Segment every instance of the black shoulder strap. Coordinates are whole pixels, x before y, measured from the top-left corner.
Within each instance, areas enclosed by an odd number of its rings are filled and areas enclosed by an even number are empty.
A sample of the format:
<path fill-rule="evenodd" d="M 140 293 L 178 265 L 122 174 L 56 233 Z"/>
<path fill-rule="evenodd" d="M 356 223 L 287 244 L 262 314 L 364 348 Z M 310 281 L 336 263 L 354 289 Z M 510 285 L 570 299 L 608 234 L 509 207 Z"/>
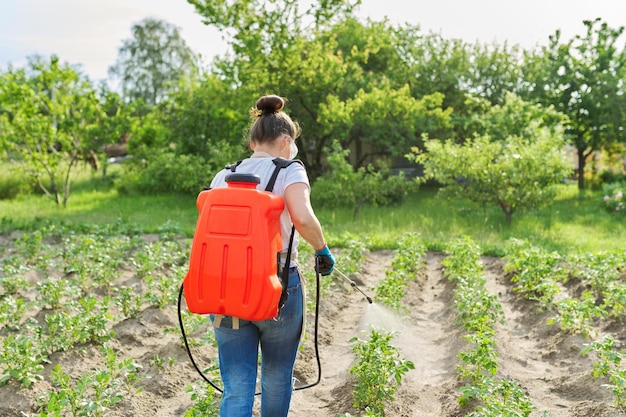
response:
<path fill-rule="evenodd" d="M 281 297 L 279 303 L 279 312 L 287 300 L 288 295 L 287 293 L 291 255 L 295 231 L 295 227 L 292 225 L 291 233 L 288 248 L 285 264 L 283 268 L 281 279 L 282 289 Z M 281 158 L 276 158 L 272 160 L 276 167 L 264 191 L 273 191 L 274 186 L 278 175 L 281 169 L 289 166 L 293 163 L 298 163 L 304 166 L 301 160 L 288 160 Z M 278 267 L 280 267 L 280 262 L 278 262 Z M 281 257 L 279 253 L 277 257 Z"/>
<path fill-rule="evenodd" d="M 289 166 L 293 163 L 298 163 L 304 167 L 303 161 L 299 160 L 288 160 L 281 158 L 276 158 L 271 161 L 276 165 L 276 167 L 264 191 L 272 191 L 276 180 L 279 173 L 281 169 Z"/>
<path fill-rule="evenodd" d="M 232 171 L 232 172 L 236 172 L 236 168 L 243 162 L 243 160 L 239 160 L 239 161 L 233 164 L 230 164 L 226 165 L 224 169 L 228 169 Z"/>

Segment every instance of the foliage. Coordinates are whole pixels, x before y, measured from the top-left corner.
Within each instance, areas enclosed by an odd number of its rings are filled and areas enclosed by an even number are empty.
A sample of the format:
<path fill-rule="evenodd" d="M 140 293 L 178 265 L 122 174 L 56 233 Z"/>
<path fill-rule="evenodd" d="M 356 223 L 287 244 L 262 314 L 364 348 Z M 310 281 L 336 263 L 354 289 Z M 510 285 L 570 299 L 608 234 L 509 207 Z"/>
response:
<path fill-rule="evenodd" d="M 361 1 L 317 0 L 304 5 L 297 1 L 256 0 L 250 1 L 223 1 L 189 0 L 206 22 L 229 36 L 233 55 L 216 62 L 216 72 L 237 88 L 237 94 L 251 102 L 260 95 L 269 92 L 277 92 L 291 100 L 287 107 L 289 114 L 305 128 L 298 145 L 302 151 L 300 157 L 308 167 L 311 178 L 315 179 L 325 171 L 324 152 L 335 137 L 328 131 L 329 127 L 322 117 L 322 112 L 332 113 L 332 101 L 344 101 L 355 96 L 360 88 L 366 92 L 393 71 L 394 63 L 399 63 L 397 53 L 393 50 L 392 33 L 388 24 L 370 22 L 363 24 L 353 18 L 353 11 Z M 400 99 L 392 112 L 398 115 L 408 102 L 402 93 L 397 94 Z M 382 140 L 379 129 L 371 135 L 378 143 Z M 402 86 L 405 82 L 393 85 L 392 90 Z M 379 103 L 375 108 L 384 109 Z M 387 151 L 378 146 L 378 150 Z"/>
<path fill-rule="evenodd" d="M 367 248 L 367 244 L 364 240 L 354 236 L 347 235 L 341 245 L 340 255 L 337 260 L 337 265 L 340 267 L 341 271 L 348 275 L 357 274 L 361 268 L 362 264 L 366 257 Z"/>
<path fill-rule="evenodd" d="M 592 302 L 587 302 L 590 312 L 594 312 L 596 316 L 601 316 L 608 319 L 620 319 L 626 311 L 626 283 L 622 281 L 623 269 L 626 259 L 626 253 L 603 252 L 599 252 L 578 254 L 570 256 L 570 274 L 578 278 L 589 288 L 589 292 L 593 294 L 594 298 Z"/>
<path fill-rule="evenodd" d="M 127 164 L 127 169 L 124 176 L 116 181 L 116 187 L 121 194 L 130 195 L 154 195 L 166 193 L 175 193 L 195 195 L 202 191 L 202 187 L 208 185 L 214 174 L 209 167 L 203 157 L 191 154 L 177 155 L 173 152 L 161 151 L 152 151 L 150 158 L 142 163 L 135 163 Z"/>
<path fill-rule="evenodd" d="M 105 345 L 102 349 L 105 359 L 106 368 L 97 369 L 82 375 L 74 382 L 70 375 L 64 372 L 58 363 L 51 372 L 52 380 L 55 385 L 54 390 L 48 392 L 40 398 L 40 416 L 57 415 L 64 415 L 67 411 L 73 416 L 88 416 L 101 417 L 115 405 L 122 401 L 126 395 L 140 393 L 133 387 L 139 382 L 138 371 L 142 368 L 131 359 L 126 359 L 118 361 L 116 352 Z"/>
<path fill-rule="evenodd" d="M 467 415 L 471 417 L 489 417 L 512 416 L 521 416 L 528 417 L 536 409 L 523 389 L 518 383 L 504 379 L 499 380 L 492 378 L 485 378 L 479 387 L 473 387 L 468 384 L 461 388 L 463 395 L 459 401 L 463 404 L 467 404 L 470 399 L 479 399 L 483 404 L 478 406 L 474 412 Z M 545 411 L 542 415 L 546 415 Z"/>
<path fill-rule="evenodd" d="M 355 337 L 349 341 L 357 343 L 353 348 L 356 358 L 356 363 L 350 368 L 350 373 L 356 377 L 357 381 L 353 394 L 354 400 L 353 406 L 367 411 L 379 416 L 385 416 L 385 405 L 394 400 L 394 395 L 401 383 L 402 378 L 409 370 L 416 369 L 412 361 L 401 359 L 399 349 L 390 344 L 392 333 L 382 333 L 372 330 L 368 341 L 361 340 Z"/>
<path fill-rule="evenodd" d="M 625 203 L 624 192 L 626 188 L 623 183 L 612 183 L 608 184 L 604 184 L 602 188 L 602 205 L 606 211 L 612 213 L 626 215 L 626 208 Z"/>
<path fill-rule="evenodd" d="M 499 370 L 495 323 L 504 322 L 504 313 L 496 295 L 488 293 L 485 288 L 486 282 L 483 265 L 480 260 L 480 251 L 476 244 L 468 237 L 463 237 L 449 243 L 446 257 L 442 262 L 446 276 L 456 284 L 455 292 L 455 308 L 461 324 L 467 332 L 465 338 L 469 343 L 469 347 L 458 355 L 462 362 L 457 368 L 457 374 L 468 383 L 460 389 L 462 395 L 458 399 L 460 405 L 467 406 L 471 400 L 477 400 L 481 402 L 470 415 L 478 417 L 519 416 L 528 417 L 536 408 L 517 382 L 495 377 Z"/>
<path fill-rule="evenodd" d="M 557 111 L 551 106 L 543 106 L 525 101 L 516 94 L 508 92 L 503 94 L 502 103 L 491 105 L 485 99 L 476 96 L 475 110 L 472 114 L 474 133 L 480 136 L 487 135 L 494 141 L 500 141 L 512 136 L 520 136 L 531 140 L 538 136 L 538 132 L 546 130 L 559 141 L 562 135 L 564 126 L 568 119 L 566 115 Z"/>
<path fill-rule="evenodd" d="M 12 255 L 3 257 L 1 280 L 14 295 L 5 294 L 0 301 L 0 328 L 5 336 L 1 338 L 2 351 L 0 355 L 1 385 L 12 379 L 26 386 L 42 379 L 43 364 L 49 362 L 52 353 L 78 348 L 92 342 L 99 344 L 105 343 L 115 335 L 112 326 L 114 316 L 124 318 L 139 315 L 143 305 L 150 304 L 160 308 L 166 308 L 175 305 L 178 285 L 183 279 L 183 266 L 187 257 L 179 241 L 163 238 L 150 245 L 140 239 L 121 235 L 115 230 L 113 237 L 103 230 L 88 234 L 56 226 L 46 226 L 31 232 L 24 232 L 13 238 L 14 247 Z M 136 272 L 144 271 L 145 276 L 137 276 L 141 281 L 138 285 L 117 287 L 113 281 L 122 262 L 130 263 L 133 252 L 153 257 L 150 269 L 137 267 Z M 25 275 L 30 270 L 38 267 L 39 259 L 46 259 L 46 264 L 58 271 L 64 272 L 63 280 L 52 274 L 41 278 L 36 285 L 27 285 L 24 280 L 14 280 L 26 284 L 21 288 L 13 290 L 7 281 L 17 274 Z M 56 393 L 61 397 L 50 398 L 49 406 L 67 404 L 69 393 L 63 390 Z M 108 374 L 99 373 L 88 377 L 94 384 L 108 381 Z M 111 351 L 106 351 L 105 360 L 111 368 Z M 33 319 L 39 312 L 43 312 L 40 321 Z M 126 378 L 134 376 L 125 371 Z"/>
<path fill-rule="evenodd" d="M 4 367 L 3 372 L 4 376 L 0 380 L 0 385 L 7 383 L 10 379 L 14 379 L 26 387 L 37 381 L 44 379 L 40 374 L 44 370 L 43 363 L 48 361 L 45 349 L 45 345 L 38 334 L 14 334 L 12 333 L 2 340 L 2 348 L 0 351 L 0 363 Z"/>
<path fill-rule="evenodd" d="M 515 283 L 514 291 L 524 294 L 527 299 L 538 301 L 543 308 L 547 308 L 553 302 L 555 297 L 560 291 L 559 282 L 564 282 L 567 278 L 566 271 L 561 264 L 563 258 L 556 252 L 547 252 L 525 240 L 511 239 L 507 244 L 504 271 L 508 273 L 512 273 L 511 282 Z"/>
<path fill-rule="evenodd" d="M 626 409 L 626 369 L 624 366 L 626 363 L 626 350 L 617 350 L 617 341 L 608 335 L 603 340 L 594 342 L 590 344 L 583 350 L 583 354 L 587 354 L 594 351 L 598 358 L 593 365 L 593 375 L 597 377 L 609 376 L 609 383 L 606 387 L 610 388 L 615 396 L 615 405 L 625 411 Z"/>
<path fill-rule="evenodd" d="M 179 28 L 165 21 L 152 18 L 147 18 L 131 26 L 132 38 L 124 40 L 122 46 L 119 50 L 116 63 L 109 68 L 110 75 L 120 80 L 121 89 L 125 98 L 130 101 L 142 99 L 147 105 L 154 105 L 162 101 L 170 91 L 176 90 L 180 81 L 185 77 L 189 77 L 196 72 L 196 57 L 181 36 Z"/>
<path fill-rule="evenodd" d="M 389 269 L 385 271 L 385 278 L 379 282 L 375 288 L 376 294 L 376 301 L 380 302 L 392 308 L 397 311 L 405 311 L 408 309 L 401 303 L 410 282 L 416 279 L 416 275 L 423 266 L 423 258 L 426 251 L 425 247 L 417 235 L 413 233 L 405 233 L 399 240 L 399 248 L 397 249 Z"/>
<path fill-rule="evenodd" d="M 613 28 L 599 19 L 583 21 L 587 32 L 583 35 L 577 35 L 572 39 L 562 42 L 560 29 L 549 38 L 549 44 L 543 47 L 540 52 L 528 55 L 525 63 L 526 69 L 527 97 L 545 105 L 554 105 L 556 109 L 568 115 L 570 122 L 566 131 L 577 151 L 579 189 L 585 188 L 584 174 L 588 158 L 596 151 L 615 142 L 624 142 L 626 135 L 624 124 L 626 108 L 624 73 L 626 66 L 626 49 L 621 38 L 625 27 Z"/>
<path fill-rule="evenodd" d="M 395 64 L 397 76 L 395 83 L 410 85 L 412 97 L 418 98 L 437 93 L 443 94 L 442 109 L 454 109 L 450 116 L 453 132 L 450 138 L 459 139 L 471 136 L 480 129 L 481 122 L 477 127 L 475 113 L 482 113 L 486 107 L 504 102 L 506 92 L 518 92 L 523 75 L 521 63 L 522 52 L 519 47 L 493 43 L 487 44 L 469 44 L 459 39 L 447 39 L 437 33 L 423 33 L 418 26 L 406 25 L 394 29 L 394 45 L 403 65 Z M 435 134 L 430 137 L 440 137 Z"/>
<path fill-rule="evenodd" d="M 37 186 L 33 183 L 33 179 L 24 176 L 20 174 L 21 162 L 13 160 L 5 163 L 0 163 L 2 173 L 0 173 L 0 200 L 11 200 L 22 194 L 26 194 L 34 190 Z"/>
<path fill-rule="evenodd" d="M 499 206 L 509 223 L 517 210 L 528 208 L 537 208 L 550 204 L 555 195 L 554 185 L 559 183 L 568 176 L 570 169 L 563 155 L 565 143 L 561 130 L 546 127 L 536 121 L 529 121 L 530 125 L 521 133 L 529 136 L 510 135 L 495 142 L 491 136 L 482 136 L 467 140 L 461 145 L 446 141 L 429 140 L 425 142 L 426 153 L 414 148 L 414 153 L 408 157 L 424 165 L 425 179 L 432 178 L 445 187 L 445 191 L 453 195 L 463 196 L 484 206 Z M 509 95 L 507 114 L 512 114 L 526 107 L 524 103 Z M 507 123 L 507 119 L 501 119 L 502 126 Z"/>
<path fill-rule="evenodd" d="M 70 174 L 77 163 L 92 149 L 91 143 L 98 128 L 98 123 L 104 116 L 96 93 L 88 81 L 81 76 L 74 68 L 60 62 L 58 57 L 52 56 L 49 62 L 36 59 L 30 61 L 28 69 L 11 70 L 0 76 L 0 100 L 2 107 L 0 114 L 0 135 L 4 141 L 0 145 L 9 152 L 19 156 L 23 163 L 18 165 L 23 174 L 34 179 L 42 191 L 58 205 L 66 206 L 70 193 Z"/>
<path fill-rule="evenodd" d="M 538 301 L 542 309 L 546 309 L 555 312 L 554 316 L 548 320 L 548 324 L 560 323 L 561 330 L 589 337 L 597 332 L 596 324 L 598 320 L 620 319 L 626 310 L 626 285 L 622 281 L 623 267 L 626 254 L 606 252 L 573 254 L 566 258 L 556 252 L 549 252 L 527 241 L 512 238 L 507 245 L 506 263 L 504 270 L 512 273 L 511 281 L 515 283 L 514 291 L 523 293 L 527 298 Z M 561 285 L 570 279 L 579 280 L 584 287 L 580 295 L 570 297 L 564 296 Z"/>
<path fill-rule="evenodd" d="M 402 173 L 392 176 L 387 168 L 376 170 L 373 166 L 363 167 L 355 170 L 347 161 L 349 150 L 343 150 L 338 142 L 334 142 L 333 147 L 328 156 L 329 171 L 323 175 L 313 184 L 312 193 L 314 203 L 319 206 L 329 208 L 346 206 L 354 208 L 353 216 L 356 218 L 361 207 L 366 204 L 381 205 L 391 205 L 401 203 L 407 193 L 412 187 L 411 181 L 407 180 Z"/>
<path fill-rule="evenodd" d="M 555 306 L 558 312 L 554 317 L 548 320 L 548 324 L 559 323 L 562 330 L 581 335 L 588 338 L 594 331 L 594 322 L 605 314 L 604 309 L 600 306 L 596 305 L 596 300 L 592 293 L 588 291 L 584 291 L 579 298 L 568 298 L 556 301 Z"/>
<path fill-rule="evenodd" d="M 215 397 L 215 392 L 213 387 L 208 384 L 202 384 L 202 386 L 198 386 L 194 384 L 186 388 L 187 392 L 191 394 L 191 400 L 194 402 L 193 406 L 185 411 L 184 417 L 199 417 L 217 415 L 219 414 L 219 401 Z"/>
<path fill-rule="evenodd" d="M 422 147 L 421 139 L 424 133 L 436 138 L 451 132 L 450 116 L 452 112 L 450 108 L 445 110 L 441 108 L 443 96 L 440 92 L 425 96 L 418 100 L 411 96 L 408 85 L 400 88 L 392 88 L 388 82 L 367 91 L 359 89 L 355 95 L 343 101 L 336 95 L 329 95 L 325 104 L 321 106 L 319 119 L 323 133 L 336 138 L 341 138 L 341 144 L 344 149 L 355 149 L 355 167 L 359 168 L 372 159 L 380 160 L 384 157 L 398 157 L 403 155 L 412 147 Z"/>
<path fill-rule="evenodd" d="M 215 74 L 205 74 L 197 82 L 185 84 L 177 91 L 170 93 L 170 99 L 165 105 L 158 109 L 163 124 L 167 129 L 169 142 L 164 145 L 170 148 L 178 155 L 190 155 L 203 157 L 207 162 L 207 170 L 217 170 L 237 159 L 241 159 L 244 150 L 248 149 L 247 143 L 243 141 L 244 132 L 250 120 L 245 110 L 251 107 L 254 102 L 246 96 L 242 97 L 229 86 L 226 81 L 219 79 Z"/>

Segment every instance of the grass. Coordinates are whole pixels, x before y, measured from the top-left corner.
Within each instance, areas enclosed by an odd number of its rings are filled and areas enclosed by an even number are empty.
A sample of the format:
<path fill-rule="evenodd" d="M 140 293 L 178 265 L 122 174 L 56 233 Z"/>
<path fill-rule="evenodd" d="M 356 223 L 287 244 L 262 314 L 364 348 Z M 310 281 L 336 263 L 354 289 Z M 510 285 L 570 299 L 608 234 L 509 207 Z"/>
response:
<path fill-rule="evenodd" d="M 44 221 L 74 225 L 99 225 L 122 224 L 145 233 L 156 233 L 165 231 L 178 233 L 187 236 L 192 236 L 195 226 L 197 211 L 195 204 L 196 196 L 174 195 L 150 195 L 138 196 L 120 195 L 113 186 L 111 179 L 104 181 L 100 175 L 78 171 L 66 208 L 56 206 L 53 201 L 42 195 L 33 195 L 21 196 L 13 200 L 0 200 L 0 218 L 4 221 L 3 230 L 11 227 L 20 228 L 32 228 Z M 113 170 L 109 174 L 113 179 L 117 173 Z"/>
<path fill-rule="evenodd" d="M 331 246 L 340 246 L 354 235 L 366 240 L 371 249 L 395 249 L 402 235 L 408 232 L 418 233 L 429 250 L 443 250 L 448 242 L 458 237 L 468 236 L 478 243 L 486 254 L 501 255 L 506 241 L 513 237 L 529 240 L 538 246 L 563 253 L 609 251 L 619 250 L 626 239 L 626 217 L 613 215 L 604 211 L 600 205 L 601 196 L 599 191 L 578 191 L 575 184 L 564 184 L 559 187 L 558 198 L 549 208 L 515 213 L 511 225 L 505 222 L 503 213 L 497 208 L 482 208 L 467 201 L 443 199 L 434 189 L 423 188 L 408 197 L 402 205 L 387 207 L 364 206 L 355 219 L 351 207 L 329 210 L 316 206 L 313 195 L 313 203 Z M 0 200 L 1 232 L 19 228 L 36 228 L 43 221 L 76 225 L 122 225 L 146 233 L 172 232 L 192 237 L 198 213 L 195 204 L 196 195 L 160 195 L 130 196 L 118 194 L 109 181 L 105 183 L 99 175 L 82 172 L 76 181 L 66 208 L 57 207 L 51 200 L 39 195 L 23 196 L 13 200 Z"/>
<path fill-rule="evenodd" d="M 601 196 L 599 192 L 587 191 L 580 193 L 574 184 L 560 185 L 558 197 L 550 207 L 515 214 L 511 224 L 507 224 L 499 208 L 483 208 L 466 201 L 444 199 L 433 189 L 423 189 L 408 198 L 400 207 L 366 207 L 361 210 L 357 219 L 353 219 L 350 208 L 332 211 L 318 210 L 318 216 L 331 238 L 341 241 L 344 234 L 354 234 L 370 237 L 371 246 L 395 248 L 400 236 L 407 231 L 419 233 L 429 250 L 443 250 L 447 242 L 457 237 L 468 236 L 480 244 L 485 253 L 500 255 L 505 242 L 512 237 L 528 240 L 547 249 L 562 252 L 609 251 L 621 250 L 626 234 L 626 217 L 613 215 L 604 211 L 600 204 Z"/>

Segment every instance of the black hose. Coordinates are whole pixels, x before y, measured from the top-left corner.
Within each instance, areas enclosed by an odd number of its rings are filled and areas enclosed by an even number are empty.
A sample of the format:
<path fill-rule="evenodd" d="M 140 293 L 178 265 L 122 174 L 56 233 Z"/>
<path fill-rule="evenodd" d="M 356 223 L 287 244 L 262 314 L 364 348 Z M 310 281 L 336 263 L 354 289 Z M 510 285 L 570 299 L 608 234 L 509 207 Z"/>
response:
<path fill-rule="evenodd" d="M 319 309 L 320 287 L 320 280 L 317 265 L 317 258 L 316 260 L 316 299 L 315 308 L 314 331 L 314 338 L 315 352 L 318 370 L 318 376 L 316 381 L 308 385 L 294 388 L 294 390 L 301 390 L 313 387 L 319 384 L 321 380 L 321 363 L 319 354 L 318 337 Z M 201 377 L 218 392 L 223 394 L 223 390 L 213 383 L 201 370 L 195 361 L 191 352 L 184 328 L 181 311 L 182 299 L 184 288 L 184 282 L 180 288 L 178 298 L 178 316 L 180 329 L 187 353 L 192 364 Z M 259 395 L 260 391 L 254 394 Z"/>
<path fill-rule="evenodd" d="M 184 287 L 184 282 L 179 290 L 178 301 L 178 314 L 179 324 L 181 331 L 182 337 L 190 360 L 196 370 L 204 380 L 214 388 L 217 392 L 223 393 L 223 390 L 217 386 L 211 381 L 207 378 L 205 374 L 200 370 L 193 357 L 190 349 L 184 328 L 181 312 L 181 304 Z"/>
<path fill-rule="evenodd" d="M 308 385 L 295 388 L 294 390 L 301 390 L 313 387 L 319 384 L 321 377 L 321 364 L 319 352 L 318 337 L 319 308 L 320 292 L 320 283 L 318 263 L 319 261 L 317 256 L 315 260 L 316 264 L 315 266 L 316 276 L 316 301 L 315 305 L 314 328 L 314 346 L 318 370 L 318 376 L 316 381 Z"/>

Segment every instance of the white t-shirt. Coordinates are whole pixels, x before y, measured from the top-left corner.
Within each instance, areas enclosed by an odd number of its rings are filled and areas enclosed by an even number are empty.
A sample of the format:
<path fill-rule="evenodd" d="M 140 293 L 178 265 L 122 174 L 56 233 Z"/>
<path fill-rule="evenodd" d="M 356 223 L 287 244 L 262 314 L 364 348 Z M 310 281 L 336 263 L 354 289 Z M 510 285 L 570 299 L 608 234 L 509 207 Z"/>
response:
<path fill-rule="evenodd" d="M 257 190 L 265 190 L 268 183 L 276 167 L 272 161 L 274 157 L 257 157 L 244 159 L 236 168 L 236 173 L 247 173 L 259 175 L 261 182 L 257 186 Z M 280 170 L 275 182 L 272 192 L 284 198 L 285 189 L 289 186 L 295 183 L 304 183 L 310 187 L 308 176 L 304 167 L 298 163 L 293 163 L 287 167 Z M 288 249 L 291 230 L 293 224 L 290 217 L 286 205 L 280 217 L 281 233 L 283 246 L 282 253 L 283 260 L 286 255 Z M 227 187 L 225 176 L 233 172 L 229 169 L 224 169 L 215 176 L 210 185 L 211 188 Z M 297 266 L 297 251 L 299 236 L 296 230 L 294 237 L 292 251 L 291 266 Z"/>

